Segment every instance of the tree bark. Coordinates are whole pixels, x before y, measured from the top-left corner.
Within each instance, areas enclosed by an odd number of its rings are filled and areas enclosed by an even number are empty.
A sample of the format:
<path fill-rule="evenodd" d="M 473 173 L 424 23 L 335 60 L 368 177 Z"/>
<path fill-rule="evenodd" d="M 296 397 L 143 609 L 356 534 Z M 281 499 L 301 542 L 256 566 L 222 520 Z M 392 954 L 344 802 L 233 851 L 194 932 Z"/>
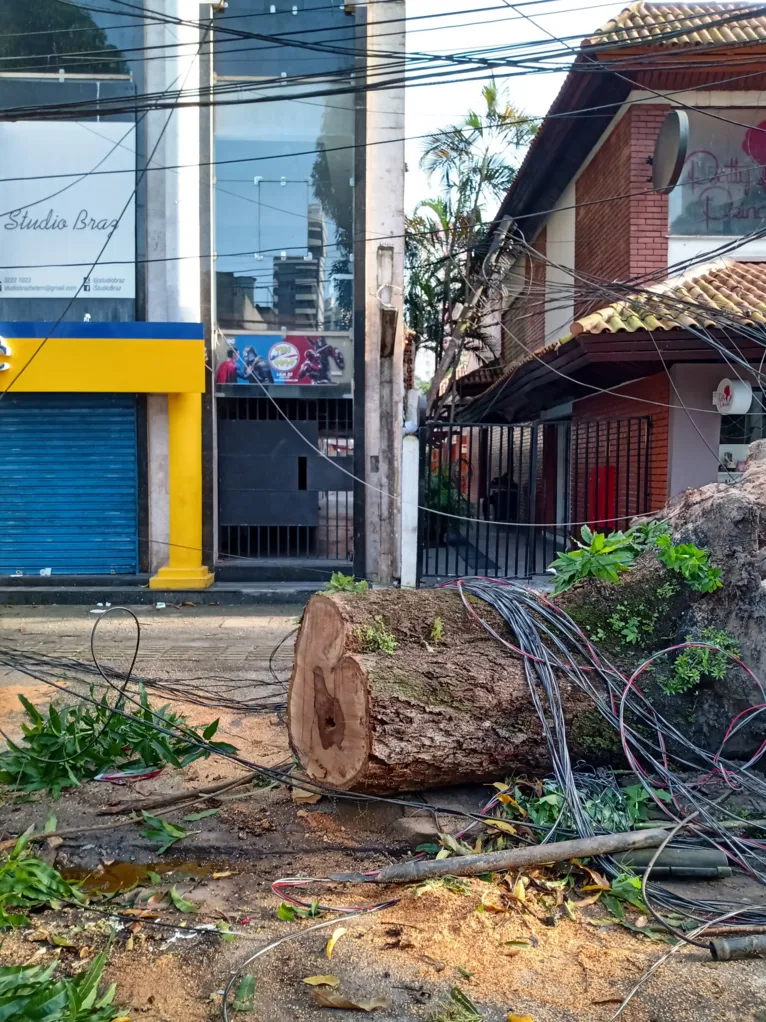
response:
<path fill-rule="evenodd" d="M 501 779 L 513 769 L 537 773 L 551 769 L 546 744 L 520 659 L 491 636 L 469 615 L 455 589 L 427 590 L 373 590 L 363 593 L 318 593 L 308 602 L 298 638 L 289 694 L 289 734 L 294 751 L 309 777 L 333 787 L 379 793 Z M 559 679 L 573 758 L 587 755 L 589 729 L 601 727 L 610 732 L 587 698 L 563 677 Z M 505 624 L 484 602 L 474 600 L 480 612 L 502 634 L 508 633 Z M 396 644 L 392 653 L 372 648 L 384 644 L 386 632 Z M 619 758 L 619 741 L 610 733 L 615 758 Z"/>

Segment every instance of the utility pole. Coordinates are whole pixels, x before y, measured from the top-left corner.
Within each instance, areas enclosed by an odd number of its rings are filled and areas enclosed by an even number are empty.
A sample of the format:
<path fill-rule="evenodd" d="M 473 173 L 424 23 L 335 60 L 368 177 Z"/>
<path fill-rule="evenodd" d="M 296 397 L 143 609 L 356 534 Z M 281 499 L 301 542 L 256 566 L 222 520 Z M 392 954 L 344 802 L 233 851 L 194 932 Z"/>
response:
<path fill-rule="evenodd" d="M 404 399 L 403 361 L 404 209 L 404 87 L 367 91 L 366 136 L 366 158 L 365 192 L 366 206 L 365 238 L 358 241 L 365 246 L 364 272 L 365 286 L 364 477 L 366 485 L 364 505 L 365 575 L 382 586 L 391 583 L 399 570 L 401 458 Z M 405 28 L 392 34 L 391 25 L 404 25 L 405 0 L 391 0 L 367 5 L 363 11 L 367 21 L 367 53 L 386 50 L 386 58 L 367 57 L 367 74 L 377 83 L 390 62 L 391 52 L 405 54 Z"/>

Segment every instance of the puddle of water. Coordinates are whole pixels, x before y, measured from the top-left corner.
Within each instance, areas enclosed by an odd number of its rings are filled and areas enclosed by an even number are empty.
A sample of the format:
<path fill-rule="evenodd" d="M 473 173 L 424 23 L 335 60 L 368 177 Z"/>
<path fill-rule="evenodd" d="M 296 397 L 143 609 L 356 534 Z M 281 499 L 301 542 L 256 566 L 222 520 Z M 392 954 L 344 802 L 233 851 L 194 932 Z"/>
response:
<path fill-rule="evenodd" d="M 116 861 L 108 865 L 103 864 L 93 869 L 75 868 L 66 868 L 61 870 L 62 876 L 67 880 L 80 882 L 84 892 L 115 893 L 126 890 L 148 879 L 149 873 L 153 872 L 164 877 L 175 874 L 185 877 L 201 878 L 221 869 L 221 865 L 183 861 L 166 861 L 146 864 Z"/>

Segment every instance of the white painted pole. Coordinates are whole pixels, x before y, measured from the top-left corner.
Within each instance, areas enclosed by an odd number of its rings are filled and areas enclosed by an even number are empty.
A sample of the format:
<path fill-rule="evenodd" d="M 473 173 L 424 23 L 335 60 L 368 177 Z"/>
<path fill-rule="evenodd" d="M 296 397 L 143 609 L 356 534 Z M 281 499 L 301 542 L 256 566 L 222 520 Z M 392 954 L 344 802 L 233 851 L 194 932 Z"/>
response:
<path fill-rule="evenodd" d="M 152 166 L 181 166 L 178 170 L 149 172 L 146 177 L 147 255 L 147 318 L 151 321 L 175 321 L 198 322 L 201 317 L 200 295 L 199 144 L 199 110 L 193 106 L 183 109 L 150 111 L 146 118 L 146 150 Z M 168 20 L 147 19 L 145 26 L 145 43 L 164 55 L 161 59 L 146 61 L 146 89 L 148 93 L 182 90 L 195 96 L 200 83 L 199 30 L 195 25 L 203 10 L 197 0 L 164 0 L 162 9 Z M 153 572 L 168 561 L 170 539 L 169 518 L 168 408 L 166 395 L 148 395 L 147 408 L 150 566 Z M 147 9 L 157 6 L 145 0 Z"/>
<path fill-rule="evenodd" d="M 415 588 L 417 584 L 418 540 L 418 508 L 420 457 L 420 445 L 417 433 L 411 431 L 418 426 L 420 393 L 412 389 L 407 396 L 407 411 L 404 436 L 402 442 L 401 487 L 400 585 L 404 588 Z"/>

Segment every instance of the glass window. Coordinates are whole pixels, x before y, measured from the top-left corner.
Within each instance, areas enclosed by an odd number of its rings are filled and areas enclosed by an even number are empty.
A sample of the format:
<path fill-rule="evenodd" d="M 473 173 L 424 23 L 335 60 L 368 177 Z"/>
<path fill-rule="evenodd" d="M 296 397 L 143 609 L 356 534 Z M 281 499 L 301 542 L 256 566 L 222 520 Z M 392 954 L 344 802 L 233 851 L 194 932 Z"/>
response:
<path fill-rule="evenodd" d="M 226 10 L 215 18 L 215 70 L 219 77 L 256 76 L 262 79 L 299 76 L 332 74 L 353 70 L 356 50 L 355 33 L 356 20 L 352 13 L 347 13 L 342 2 L 329 0 L 229 0 Z"/>
<path fill-rule="evenodd" d="M 73 120 L 18 119 L 0 124 L 0 176 L 5 179 L 0 204 L 0 265 L 0 320 L 54 321 L 58 320 L 130 321 L 136 319 L 136 204 L 136 162 L 142 158 L 143 130 L 132 112 L 107 116 L 98 109 L 99 101 L 125 97 L 131 107 L 143 80 L 143 18 L 111 0 L 102 0 L 96 5 L 39 0 L 35 3 L 0 3 L 0 108 L 11 109 L 83 102 L 93 109 Z M 98 259 L 98 267 L 88 276 L 89 266 Z"/>
<path fill-rule="evenodd" d="M 224 13 L 216 19 L 214 64 L 217 84 L 214 124 L 216 172 L 215 205 L 217 316 L 221 328 L 253 331 L 296 330 L 346 331 L 351 328 L 353 251 L 354 94 L 348 90 L 356 58 L 356 19 L 345 11 L 345 4 L 318 0 L 230 0 Z"/>
<path fill-rule="evenodd" d="M 748 233 L 763 227 L 766 222 L 766 111 L 752 108 L 716 109 L 709 114 L 698 111 L 689 111 L 689 150 L 679 184 L 669 195 L 669 221 L 671 235 L 714 236 L 734 236 Z"/>
<path fill-rule="evenodd" d="M 88 74 L 127 74 L 131 72 L 133 62 L 143 57 L 143 18 L 113 0 L 100 0 L 96 4 L 42 0 L 27 3 L 22 0 L 6 0 L 0 7 L 0 72 L 57 72 L 63 68 L 69 73 Z"/>
<path fill-rule="evenodd" d="M 749 412 L 742 415 L 721 415 L 719 458 L 719 482 L 736 482 L 744 468 L 751 443 L 766 437 L 766 392 L 755 389 Z"/>
<path fill-rule="evenodd" d="M 217 311 L 219 324 L 223 329 L 340 331 L 350 329 L 352 304 L 353 236 L 354 94 L 302 99 L 295 89 L 270 87 L 261 94 L 269 101 L 243 106 L 217 106 L 215 110 Z"/>

